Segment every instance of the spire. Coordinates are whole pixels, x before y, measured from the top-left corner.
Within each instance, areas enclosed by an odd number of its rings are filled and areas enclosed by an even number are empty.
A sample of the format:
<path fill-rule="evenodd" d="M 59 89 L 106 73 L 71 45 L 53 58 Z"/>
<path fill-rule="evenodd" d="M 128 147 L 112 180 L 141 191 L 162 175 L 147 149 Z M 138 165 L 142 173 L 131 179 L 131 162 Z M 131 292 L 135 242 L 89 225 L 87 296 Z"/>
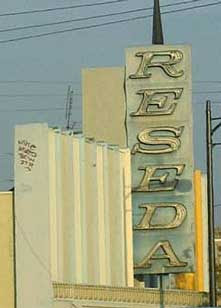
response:
<path fill-rule="evenodd" d="M 162 25 L 161 19 L 160 8 L 159 0 L 154 0 L 153 17 L 153 27 L 152 40 L 152 44 L 164 44 L 163 34 Z"/>

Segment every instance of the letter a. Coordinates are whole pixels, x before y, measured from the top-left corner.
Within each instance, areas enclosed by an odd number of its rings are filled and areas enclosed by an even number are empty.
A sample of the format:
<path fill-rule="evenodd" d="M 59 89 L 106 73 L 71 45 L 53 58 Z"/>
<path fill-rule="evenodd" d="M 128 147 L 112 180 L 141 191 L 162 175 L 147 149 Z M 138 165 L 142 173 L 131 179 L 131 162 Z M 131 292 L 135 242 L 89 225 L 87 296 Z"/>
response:
<path fill-rule="evenodd" d="M 163 241 L 155 244 L 150 251 L 139 264 L 135 264 L 135 269 L 142 268 L 150 268 L 152 265 L 153 260 L 158 260 L 167 259 L 169 263 L 169 264 L 164 267 L 183 267 L 187 265 L 187 262 L 183 262 L 179 260 L 174 251 L 169 241 Z M 160 250 L 161 250 L 165 253 L 163 254 L 156 253 Z"/>

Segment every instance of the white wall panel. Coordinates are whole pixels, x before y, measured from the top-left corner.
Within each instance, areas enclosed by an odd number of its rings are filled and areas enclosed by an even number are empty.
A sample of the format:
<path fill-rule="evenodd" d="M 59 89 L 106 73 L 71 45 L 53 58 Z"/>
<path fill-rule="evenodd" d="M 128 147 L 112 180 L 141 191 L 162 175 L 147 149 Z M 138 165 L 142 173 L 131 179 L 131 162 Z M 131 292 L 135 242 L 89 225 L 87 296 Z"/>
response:
<path fill-rule="evenodd" d="M 51 256 L 51 268 L 52 280 L 55 281 L 59 281 L 58 268 L 58 232 L 57 221 L 56 200 L 57 196 L 56 191 L 57 191 L 56 186 L 56 163 L 55 140 L 56 134 L 55 136 L 54 130 L 50 129 L 48 137 L 49 137 L 49 172 L 50 176 L 49 185 L 49 209 L 50 213 L 49 217 L 50 221 L 50 234 Z"/>
<path fill-rule="evenodd" d="M 111 246 L 110 229 L 110 220 L 109 218 L 111 214 L 111 211 L 110 206 L 111 202 L 109 196 L 110 187 L 109 186 L 109 168 L 110 164 L 108 158 L 108 148 L 107 144 L 103 143 L 103 174 L 104 194 L 104 226 L 105 230 L 104 231 L 106 258 L 106 268 L 105 266 L 106 272 L 106 285 L 111 285 L 111 263 L 112 261 L 110 253 Z"/>
<path fill-rule="evenodd" d="M 85 196 L 85 200 L 86 212 L 85 210 L 86 218 L 86 222 L 85 227 L 87 234 L 87 239 L 86 237 L 87 245 L 87 261 L 85 265 L 88 269 L 88 284 L 97 284 L 99 280 L 100 273 L 99 262 L 99 245 L 98 218 L 98 206 L 97 183 L 96 155 L 96 144 L 92 141 L 87 140 L 85 143 L 85 160 L 84 158 L 85 172 L 84 184 L 85 190 L 84 192 Z"/>
<path fill-rule="evenodd" d="M 81 163 L 80 159 L 81 155 L 80 150 L 81 150 L 80 141 L 82 141 L 78 138 L 72 138 L 72 151 L 73 159 L 72 163 L 73 177 L 72 181 L 73 197 L 74 197 L 73 201 L 73 205 L 74 215 L 72 224 L 74 229 L 74 236 L 73 245 L 74 252 L 72 256 L 74 263 L 74 272 L 73 279 L 78 283 L 84 283 L 83 276 L 86 277 L 86 273 L 83 273 L 84 267 L 84 262 L 85 256 L 83 251 L 83 246 L 86 241 L 83 237 L 84 231 L 82 228 L 82 215 L 84 203 L 82 199 L 81 188 L 82 179 L 81 174 Z"/>
<path fill-rule="evenodd" d="M 124 234 L 125 256 L 126 276 L 127 286 L 129 287 L 133 287 L 134 285 L 133 261 L 133 247 L 131 239 L 133 237 L 132 232 L 132 212 L 131 189 L 131 165 L 130 150 L 128 149 L 121 149 L 120 152 L 120 156 L 122 175 L 123 186 L 124 210 L 125 211 L 124 218 L 124 223 L 125 229 Z"/>
<path fill-rule="evenodd" d="M 97 181 L 97 199 L 98 221 L 98 248 L 99 270 L 99 282 L 101 285 L 105 285 L 107 281 L 106 262 L 106 253 L 107 253 L 105 248 L 106 244 L 105 243 L 106 239 L 105 232 L 105 205 L 104 190 L 105 192 L 104 183 L 104 162 L 103 164 L 104 157 L 103 148 L 102 144 L 98 144 L 96 147 L 96 159 Z"/>
<path fill-rule="evenodd" d="M 109 176 L 109 196 L 110 204 L 109 202 L 110 209 L 110 213 L 109 217 L 110 221 L 110 247 L 111 269 L 111 284 L 115 286 L 126 285 L 125 277 L 124 251 L 125 253 L 124 244 L 124 234 L 123 230 L 124 220 L 124 215 L 122 215 L 123 194 L 121 177 L 122 175 L 120 168 L 120 154 L 117 146 L 113 146 L 108 148 L 108 154 L 109 166 L 108 170 Z"/>
<path fill-rule="evenodd" d="M 81 211 L 81 219 L 80 223 L 82 238 L 82 242 L 81 240 L 82 246 L 81 256 L 82 260 L 82 283 L 87 283 L 88 281 L 88 268 L 86 263 L 87 261 L 88 252 L 87 243 L 88 238 L 87 237 L 87 222 L 86 218 L 87 218 L 86 214 L 87 212 L 86 201 L 85 184 L 84 186 L 86 175 L 86 171 L 85 173 L 86 168 L 85 159 L 86 159 L 85 152 L 85 139 L 81 136 L 77 138 L 79 138 L 80 152 L 80 185 L 81 199 L 80 203 Z"/>
<path fill-rule="evenodd" d="M 58 281 L 65 281 L 64 276 L 64 251 L 63 230 L 63 212 L 62 195 L 63 191 L 62 190 L 62 169 L 61 158 L 62 160 L 61 147 L 62 143 L 61 142 L 61 136 L 60 131 L 56 131 L 58 132 L 55 132 L 55 158 L 56 180 L 56 203 L 54 206 L 56 207 L 57 217 L 57 235 L 58 233 L 57 242 L 58 268 Z M 51 174 L 50 176 L 50 181 L 51 179 Z"/>
<path fill-rule="evenodd" d="M 31 238 L 36 237 L 34 241 L 37 251 L 44 256 L 45 266 L 51 274 L 48 278 L 48 291 L 51 281 L 81 284 L 124 286 L 133 286 L 132 235 L 131 192 L 130 151 L 126 149 L 121 151 L 117 146 L 109 146 L 105 143 L 99 142 L 66 132 L 50 129 L 44 124 L 33 124 L 16 128 L 16 145 L 19 140 L 27 140 L 37 146 L 37 158 L 30 172 L 25 170 L 18 157 L 15 158 L 17 162 L 15 175 L 16 179 L 16 206 L 18 214 L 21 218 L 27 233 L 32 230 Z M 36 266 L 26 249 L 28 263 L 23 264 L 23 277 L 30 268 L 25 265 Z M 18 255 L 22 253 L 24 242 L 20 234 L 17 241 L 19 249 Z M 42 234 L 43 229 L 46 235 L 41 244 L 38 234 Z M 24 209 L 29 206 L 30 211 L 25 219 Z M 20 281 L 19 285 L 22 289 L 24 282 Z M 30 210 L 33 206 L 35 215 Z M 46 256 L 42 248 L 46 248 Z M 38 226 L 42 221 L 43 227 Z M 22 296 L 27 297 L 24 293 Z"/>
<path fill-rule="evenodd" d="M 16 266 L 17 288 L 17 308 L 51 308 L 53 295 L 51 281 L 51 257 L 49 213 L 49 175 L 48 132 L 48 126 L 44 124 L 32 124 L 16 127 L 15 136 L 15 205 L 16 227 Z"/>
<path fill-rule="evenodd" d="M 62 160 L 61 158 L 62 165 L 62 198 L 63 220 L 63 226 L 64 254 L 64 281 L 73 281 L 75 276 L 76 270 L 74 262 L 75 250 L 73 243 L 74 243 L 74 238 L 75 234 L 74 225 L 75 220 L 74 213 L 74 206 L 73 172 L 74 174 L 73 165 L 73 137 L 67 134 L 62 134 Z"/>

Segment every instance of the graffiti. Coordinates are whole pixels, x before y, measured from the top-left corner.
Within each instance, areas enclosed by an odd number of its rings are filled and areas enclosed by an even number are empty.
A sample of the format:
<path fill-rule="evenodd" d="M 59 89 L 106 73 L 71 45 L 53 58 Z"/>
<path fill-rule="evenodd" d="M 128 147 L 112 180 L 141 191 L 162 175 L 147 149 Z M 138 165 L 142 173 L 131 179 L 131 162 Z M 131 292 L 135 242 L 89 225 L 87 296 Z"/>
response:
<path fill-rule="evenodd" d="M 37 157 L 37 151 L 36 153 L 37 148 L 36 145 L 35 145 L 31 143 L 26 140 L 18 140 L 18 148 L 19 164 L 23 166 L 25 170 L 30 172 L 33 168 Z"/>

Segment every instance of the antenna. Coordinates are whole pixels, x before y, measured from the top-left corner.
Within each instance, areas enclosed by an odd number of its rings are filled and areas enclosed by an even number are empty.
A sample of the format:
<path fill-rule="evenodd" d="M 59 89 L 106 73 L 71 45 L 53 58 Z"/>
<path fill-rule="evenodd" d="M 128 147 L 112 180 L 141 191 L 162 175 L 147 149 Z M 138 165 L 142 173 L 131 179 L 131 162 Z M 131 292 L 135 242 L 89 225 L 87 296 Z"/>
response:
<path fill-rule="evenodd" d="M 65 120 L 67 120 L 68 114 L 69 99 L 70 97 L 71 86 L 69 84 L 67 91 L 66 101 L 65 112 Z"/>
<path fill-rule="evenodd" d="M 160 6 L 159 0 L 154 0 L 153 17 L 153 25 L 152 40 L 152 44 L 164 44 L 163 32 L 161 19 Z"/>
<path fill-rule="evenodd" d="M 67 94 L 66 109 L 66 119 L 67 125 L 66 123 L 66 128 L 68 131 L 71 127 L 70 126 L 70 122 L 72 113 L 73 101 L 73 89 L 72 91 L 70 86 L 69 85 Z"/>

